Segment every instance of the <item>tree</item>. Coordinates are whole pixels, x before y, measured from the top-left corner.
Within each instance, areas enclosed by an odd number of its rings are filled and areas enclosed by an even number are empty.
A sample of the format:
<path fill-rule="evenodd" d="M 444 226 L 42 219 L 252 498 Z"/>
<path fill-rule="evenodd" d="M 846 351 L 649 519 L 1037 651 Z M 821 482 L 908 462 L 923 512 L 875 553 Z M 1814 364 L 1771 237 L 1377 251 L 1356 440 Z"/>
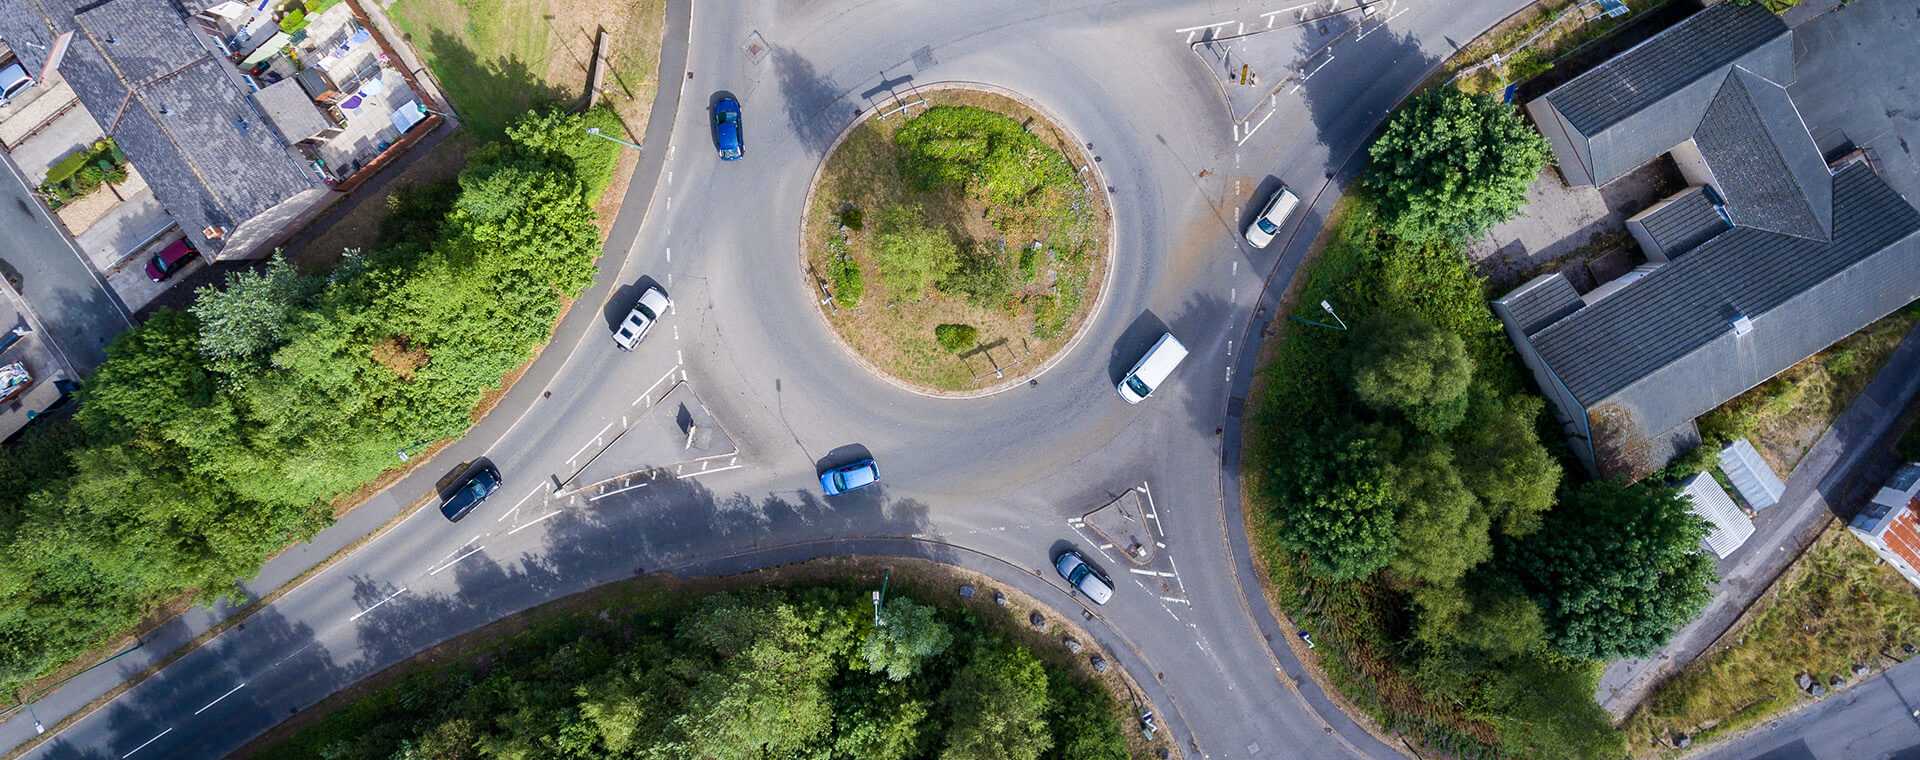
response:
<path fill-rule="evenodd" d="M 1544 167 L 1550 153 L 1546 141 L 1511 107 L 1489 96 L 1468 94 L 1451 87 L 1437 87 L 1415 96 L 1398 110 L 1369 151 L 1371 163 L 1364 185 L 1378 201 L 1394 235 L 1406 240 L 1469 240 L 1514 215 L 1524 203 L 1526 190 Z"/>
<path fill-rule="evenodd" d="M 924 299 L 928 291 L 954 271 L 959 265 L 958 248 L 945 230 L 927 226 L 923 221 L 920 207 L 911 205 L 898 205 L 887 208 L 883 214 L 875 251 L 876 265 L 881 282 L 886 285 L 893 299 L 900 301 L 919 301 Z"/>
<path fill-rule="evenodd" d="M 1375 439 L 1352 433 L 1338 434 L 1329 430 L 1319 434 L 1308 433 L 1294 443 L 1274 479 L 1281 489 L 1279 540 L 1288 547 L 1306 555 L 1315 573 L 1337 580 L 1354 580 L 1371 574 L 1394 559 L 1397 543 L 1394 505 L 1397 495 L 1392 471 Z"/>
<path fill-rule="evenodd" d="M 1126 738 L 1117 722 L 1113 719 L 1114 699 L 1103 689 L 1064 672 L 1054 671 L 1049 673 L 1050 708 L 1047 719 L 1055 738 L 1054 746 L 1046 753 L 1047 760 L 1125 760 L 1129 757 Z"/>
<path fill-rule="evenodd" d="M 1459 439 L 1455 445 L 1462 480 L 1483 501 L 1500 524 L 1503 534 L 1523 537 L 1538 528 L 1542 515 L 1551 508 L 1562 474 L 1561 467 L 1539 442 L 1534 424 L 1543 406 L 1540 398 L 1519 393 L 1503 399 L 1490 388 L 1478 387 L 1472 391 L 1467 423 L 1458 428 Z"/>
<path fill-rule="evenodd" d="M 1044 667 L 1031 652 L 991 637 L 977 640 L 966 664 L 957 672 L 941 699 L 950 726 L 941 760 L 1035 760 L 1051 747 L 1052 739 L 1045 717 L 1048 706 L 1048 679 Z"/>
<path fill-rule="evenodd" d="M 277 251 L 263 271 L 245 269 L 228 273 L 224 290 L 208 285 L 199 289 L 190 310 L 200 324 L 199 350 L 202 355 L 212 360 L 233 380 L 244 380 L 269 352 L 285 343 L 296 329 L 296 323 L 318 288 L 320 280 L 299 274 Z"/>
<path fill-rule="evenodd" d="M 834 724 L 831 757 L 837 760 L 900 760 L 915 755 L 921 740 L 921 725 L 929 714 L 929 707 L 926 701 L 912 697 L 907 687 L 892 683 L 864 684 L 841 689 L 836 694 Z"/>
<path fill-rule="evenodd" d="M 894 596 L 884 605 L 880 619 L 882 624 L 872 629 L 861 641 L 857 650 L 861 662 L 867 670 L 883 674 L 892 681 L 901 681 L 913 675 L 925 659 L 939 655 L 951 645 L 954 637 L 946 625 L 938 620 L 934 608 L 919 604 L 904 596 Z"/>
<path fill-rule="evenodd" d="M 1474 366 L 1461 337 L 1438 329 L 1421 318 L 1402 312 L 1387 312 L 1362 322 L 1356 329 L 1359 335 L 1351 354 L 1352 384 L 1356 397 L 1378 411 L 1398 411 L 1420 431 L 1438 434 L 1453 429 L 1465 416 Z"/>
<path fill-rule="evenodd" d="M 1711 597 L 1710 586 L 1715 576 L 1714 562 L 1698 548 L 1708 525 L 1689 511 L 1686 497 L 1673 487 L 1650 484 L 1631 486 L 1616 480 L 1590 482 L 1569 492 L 1547 518 L 1541 530 L 1518 544 L 1509 564 L 1543 611 L 1550 641 L 1562 655 L 1578 659 L 1606 659 L 1647 656 L 1664 644 L 1674 629 L 1697 615 Z"/>
<path fill-rule="evenodd" d="M 1397 492 L 1404 495 L 1397 522 L 1398 551 L 1390 566 L 1396 573 L 1432 583 L 1450 583 L 1491 556 L 1489 518 L 1478 499 L 1468 490 L 1455 470 L 1452 457 L 1444 448 L 1432 447 L 1395 464 Z"/>

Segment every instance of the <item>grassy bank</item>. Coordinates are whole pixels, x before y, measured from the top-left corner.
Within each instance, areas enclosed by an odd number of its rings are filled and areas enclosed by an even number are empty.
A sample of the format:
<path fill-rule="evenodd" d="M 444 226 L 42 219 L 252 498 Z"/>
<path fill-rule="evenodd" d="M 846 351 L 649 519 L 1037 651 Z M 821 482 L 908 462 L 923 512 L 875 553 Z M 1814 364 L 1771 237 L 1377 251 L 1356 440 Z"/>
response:
<path fill-rule="evenodd" d="M 1635 756 L 1678 754 L 1671 744 L 1676 736 L 1691 736 L 1696 744 L 1760 724 L 1811 700 L 1795 681 L 1803 672 L 1825 686 L 1834 675 L 1856 683 L 1852 670 L 1859 664 L 1875 671 L 1907 657 L 1901 645 L 1920 644 L 1920 599 L 1912 586 L 1836 522 L 1777 580 L 1722 643 L 1653 691 L 1623 727 Z"/>

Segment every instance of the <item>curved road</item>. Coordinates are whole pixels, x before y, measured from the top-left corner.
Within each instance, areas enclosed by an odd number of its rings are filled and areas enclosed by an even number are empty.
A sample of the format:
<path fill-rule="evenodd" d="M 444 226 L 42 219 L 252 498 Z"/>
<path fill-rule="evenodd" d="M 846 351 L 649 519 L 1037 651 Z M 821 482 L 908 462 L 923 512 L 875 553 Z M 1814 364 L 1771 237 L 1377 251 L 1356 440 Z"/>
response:
<path fill-rule="evenodd" d="M 1120 590 L 1086 627 L 1137 678 L 1188 755 L 1211 758 L 1396 756 L 1332 706 L 1301 672 L 1260 600 L 1239 526 L 1235 440 L 1256 308 L 1268 314 L 1337 194 L 1331 183 L 1386 112 L 1449 51 L 1524 3 L 1508 0 L 1447 9 L 1436 0 L 1405 0 L 1383 9 L 1387 27 L 1347 41 L 1304 85 L 1273 96 L 1274 115 L 1250 137 L 1229 122 L 1210 68 L 1188 49 L 1190 27 L 1257 28 L 1270 8 L 1211 2 L 832 2 L 700 2 L 691 13 L 687 71 L 668 143 L 647 148 L 662 165 L 644 221 L 621 266 L 607 319 L 648 281 L 671 293 L 676 309 L 635 353 L 618 352 L 597 327 L 549 349 L 569 352 L 540 402 L 512 424 L 487 452 L 508 479 L 504 491 L 456 526 L 425 509 L 28 754 L 33 757 L 201 757 L 221 755 L 327 694 L 446 638 L 547 600 L 641 572 L 724 573 L 814 555 L 850 552 L 922 556 L 981 570 L 1069 612 L 1078 605 L 1048 568 L 1049 553 L 1068 543 L 1098 551 L 1072 519 L 1134 488 L 1148 501 L 1161 548 L 1152 567 L 1133 568 L 1110 553 L 1103 562 Z M 1117 214 L 1114 274 L 1104 304 L 1075 348 L 1035 383 L 979 400 L 942 400 L 906 393 L 861 371 L 828 334 L 801 284 L 793 247 L 808 185 L 823 151 L 855 116 L 904 88 L 910 82 L 988 82 L 1034 99 L 1091 147 Z M 1169 384 L 1145 404 L 1127 406 L 1112 384 L 1162 329 L 1172 329 L 1193 352 Z M 1281 180 L 1307 200 L 1278 244 L 1257 252 L 1238 241 L 1251 204 Z M 720 164 L 707 141 L 705 104 L 722 89 L 745 103 L 748 160 Z M 821 499 L 814 469 L 865 452 L 878 458 L 886 481 L 849 497 Z M 676 421 L 704 430 L 685 442 Z M 670 474 L 623 477 L 656 465 Z"/>

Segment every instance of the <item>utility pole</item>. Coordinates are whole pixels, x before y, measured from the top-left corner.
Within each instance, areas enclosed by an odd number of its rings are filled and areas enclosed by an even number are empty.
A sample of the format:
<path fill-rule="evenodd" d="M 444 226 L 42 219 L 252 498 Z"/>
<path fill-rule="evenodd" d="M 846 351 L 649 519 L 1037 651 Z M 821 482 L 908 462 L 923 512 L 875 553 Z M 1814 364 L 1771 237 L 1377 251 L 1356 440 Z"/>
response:
<path fill-rule="evenodd" d="M 890 577 L 890 567 L 884 570 L 882 587 L 878 590 L 872 592 L 872 599 L 874 607 L 874 624 L 876 628 L 883 626 L 884 622 L 881 613 L 884 596 Z"/>
<path fill-rule="evenodd" d="M 1334 319 L 1336 324 L 1328 324 L 1308 319 L 1295 315 L 1289 315 L 1290 320 L 1313 326 L 1340 331 L 1347 331 L 1348 327 L 1335 311 L 1329 301 L 1323 299 L 1320 303 L 1321 308 Z"/>
<path fill-rule="evenodd" d="M 590 127 L 585 131 L 589 134 L 636 150 L 643 150 L 641 145 L 608 135 L 604 133 L 597 127 Z"/>

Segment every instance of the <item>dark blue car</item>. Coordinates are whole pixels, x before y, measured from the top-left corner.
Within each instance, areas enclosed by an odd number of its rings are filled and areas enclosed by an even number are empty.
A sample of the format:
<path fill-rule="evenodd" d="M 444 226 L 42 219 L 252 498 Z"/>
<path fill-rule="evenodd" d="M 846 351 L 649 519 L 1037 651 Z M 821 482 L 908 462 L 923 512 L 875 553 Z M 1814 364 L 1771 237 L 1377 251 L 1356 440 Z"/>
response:
<path fill-rule="evenodd" d="M 739 101 L 731 96 L 724 96 L 717 101 L 712 108 L 713 127 L 713 138 L 721 160 L 740 160 L 744 155 L 744 142 L 741 109 Z"/>
<path fill-rule="evenodd" d="M 873 459 L 867 458 L 821 473 L 819 478 L 824 495 L 832 496 L 864 488 L 878 482 L 879 476 L 876 463 Z"/>
<path fill-rule="evenodd" d="M 442 514 L 451 522 L 458 522 L 485 500 L 502 485 L 502 479 L 498 469 L 489 464 L 472 473 L 458 489 L 444 499 L 441 505 Z"/>

